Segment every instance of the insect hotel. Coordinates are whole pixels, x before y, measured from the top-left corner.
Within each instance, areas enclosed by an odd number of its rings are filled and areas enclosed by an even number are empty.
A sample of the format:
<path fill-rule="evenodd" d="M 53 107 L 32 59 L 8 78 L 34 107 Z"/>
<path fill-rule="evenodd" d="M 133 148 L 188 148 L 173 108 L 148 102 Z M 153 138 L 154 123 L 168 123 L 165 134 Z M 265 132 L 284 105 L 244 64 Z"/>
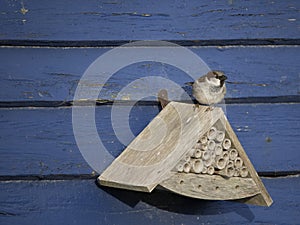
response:
<path fill-rule="evenodd" d="M 84 224 L 103 225 L 140 225 L 259 224 L 300 224 L 300 18 L 300 0 L 240 1 L 229 0 L 175 1 L 78 0 L 74 1 L 0 0 L 0 224 L 19 225 L 41 224 L 46 225 Z M 161 110 L 156 100 L 152 98 L 159 88 L 170 88 L 160 82 L 163 77 L 189 94 L 193 93 L 184 84 L 203 73 L 197 72 L 200 68 L 187 57 L 176 53 L 181 47 L 211 68 L 224 71 L 228 76 L 226 101 L 226 117 L 221 109 L 216 107 L 210 111 L 205 106 L 196 107 L 192 104 L 171 102 Z M 82 110 L 93 109 L 93 115 L 79 114 L 84 131 L 94 129 L 95 137 L 89 132 L 80 132 L 82 143 L 78 144 L 74 130 L 73 112 L 78 109 L 78 103 Z M 109 60 L 100 60 L 105 66 L 91 72 L 97 79 L 91 81 L 84 79 L 84 74 L 96 60 L 113 52 L 117 53 Z M 120 54 L 116 49 L 126 49 L 133 53 L 142 48 L 153 52 L 136 61 L 129 55 Z M 169 49 L 168 45 L 146 45 L 137 47 L 135 41 L 165 41 L 182 46 Z M 97 95 L 84 98 L 75 98 L 76 89 L 82 84 L 92 90 L 83 92 Z M 107 67 L 123 63 L 124 67 L 112 72 L 109 79 Z M 158 56 L 177 60 L 170 64 L 155 60 Z M 157 51 L 158 47 L 169 50 L 170 56 L 166 57 Z M 157 88 L 150 97 L 144 98 L 140 93 Z M 187 69 L 183 70 L 176 66 L 187 61 Z M 175 101 L 182 101 L 181 96 L 170 98 Z M 147 78 L 154 78 L 155 84 L 148 82 Z M 269 207 L 260 207 L 272 204 L 269 194 L 275 202 Z M 127 48 L 126 44 L 134 44 L 135 48 Z M 84 153 L 90 153 L 90 160 L 86 158 Z M 123 61 L 132 61 L 129 66 Z M 129 85 L 133 91 L 127 92 Z"/>
<path fill-rule="evenodd" d="M 178 194 L 194 198 L 212 200 L 238 200 L 246 203 L 264 206 L 272 205 L 272 200 L 256 172 L 221 108 L 216 107 L 212 109 L 206 106 L 197 106 L 193 104 L 170 102 L 131 143 L 123 152 L 101 175 L 98 179 L 101 185 L 138 191 L 150 192 L 158 186 Z"/>

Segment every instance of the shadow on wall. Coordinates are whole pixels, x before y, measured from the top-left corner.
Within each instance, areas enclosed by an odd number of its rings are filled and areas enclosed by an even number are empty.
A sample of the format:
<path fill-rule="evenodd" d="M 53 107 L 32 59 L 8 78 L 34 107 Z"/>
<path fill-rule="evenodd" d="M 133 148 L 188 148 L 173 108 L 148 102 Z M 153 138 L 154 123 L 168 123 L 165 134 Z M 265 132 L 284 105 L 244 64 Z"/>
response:
<path fill-rule="evenodd" d="M 248 220 L 249 222 L 253 221 L 255 217 L 248 205 L 232 201 L 212 201 L 196 199 L 185 197 L 165 190 L 155 189 L 151 194 L 149 193 L 138 192 L 107 187 L 101 186 L 96 182 L 99 188 L 100 188 L 107 193 L 121 201 L 127 205 L 133 208 L 141 201 L 159 209 L 170 212 L 187 215 L 216 215 L 225 214 L 233 212 Z"/>

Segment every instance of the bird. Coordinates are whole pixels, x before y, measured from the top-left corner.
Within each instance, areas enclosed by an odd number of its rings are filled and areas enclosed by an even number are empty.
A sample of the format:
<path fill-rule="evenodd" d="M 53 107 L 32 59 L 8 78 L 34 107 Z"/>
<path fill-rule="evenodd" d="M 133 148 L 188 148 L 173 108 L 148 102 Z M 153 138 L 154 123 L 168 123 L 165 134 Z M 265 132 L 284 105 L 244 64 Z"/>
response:
<path fill-rule="evenodd" d="M 227 76 L 225 76 L 224 72 L 215 70 L 213 70 L 202 76 L 193 82 L 188 83 L 193 86 L 192 87 L 192 93 L 194 97 L 200 104 L 205 105 L 211 106 L 220 102 L 223 100 L 226 93 L 226 87 L 225 82 L 227 78 Z"/>
<path fill-rule="evenodd" d="M 213 70 L 202 76 L 193 82 L 188 82 L 184 84 L 191 86 L 192 86 L 192 93 L 195 99 L 202 105 L 207 105 L 209 106 L 207 110 L 213 110 L 213 105 L 218 103 L 222 101 L 223 100 L 226 93 L 226 88 L 225 81 L 227 80 L 227 76 L 225 76 L 224 72 L 215 70 Z M 160 103 L 162 108 L 163 108 L 170 102 L 168 99 L 168 94 L 166 89 L 163 89 L 159 91 L 158 96 L 158 100 Z M 196 104 L 195 107 L 199 109 L 199 104 Z"/>

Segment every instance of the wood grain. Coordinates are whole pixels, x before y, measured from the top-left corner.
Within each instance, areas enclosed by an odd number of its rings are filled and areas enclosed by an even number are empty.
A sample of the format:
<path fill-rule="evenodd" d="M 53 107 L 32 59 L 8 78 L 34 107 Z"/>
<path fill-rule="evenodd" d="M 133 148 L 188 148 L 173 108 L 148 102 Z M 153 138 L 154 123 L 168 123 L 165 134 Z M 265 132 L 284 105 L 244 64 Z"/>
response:
<path fill-rule="evenodd" d="M 29 101 L 33 102 L 42 101 L 59 101 L 61 102 L 73 100 L 75 91 L 78 83 L 84 72 L 95 59 L 112 48 L 2 48 L 0 50 L 0 81 L 1 85 L 0 94 L 0 101 L 3 102 Z M 232 82 L 237 82 L 237 84 L 228 84 L 226 98 L 237 98 L 274 97 L 291 95 L 298 97 L 300 92 L 299 85 L 300 79 L 297 72 L 300 70 L 299 61 L 299 46 L 263 47 L 255 47 L 196 47 L 190 49 L 204 60 L 210 68 L 214 69 L 223 70 Z M 184 88 L 191 95 L 191 88 L 184 85 L 193 79 L 180 70 L 165 64 L 146 62 L 129 66 L 120 70 L 115 74 L 104 84 L 91 84 L 91 90 L 101 87 L 102 89 L 99 95 L 99 99 L 106 99 L 110 100 L 115 99 L 120 90 L 126 86 L 132 81 L 149 76 L 159 76 L 175 82 Z M 143 93 L 146 90 L 151 90 L 152 84 L 146 83 L 141 79 L 131 90 Z M 124 95 L 124 99 L 129 100 L 135 100 L 135 95 L 131 93 L 131 95 Z M 172 90 L 168 90 L 171 99 Z M 247 99 L 243 99 L 239 102 L 247 101 Z"/>
<path fill-rule="evenodd" d="M 300 177 L 291 177 L 287 178 L 262 179 L 270 193 L 274 198 L 274 204 L 269 208 L 248 205 L 227 201 L 208 201 L 188 198 L 162 191 L 155 191 L 150 194 L 133 192 L 109 188 L 99 189 L 93 180 L 46 181 L 18 181 L 0 182 L 0 197 L 1 201 L 0 208 L 0 224 L 32 224 L 32 222 L 46 224 L 82 224 L 86 223 L 101 224 L 123 224 L 125 220 L 129 224 L 137 225 L 143 223 L 151 224 L 155 225 L 160 224 L 206 224 L 210 223 L 223 224 L 294 224 L 300 220 L 299 209 L 300 194 L 299 196 L 300 182 Z"/>
<path fill-rule="evenodd" d="M 201 199 L 214 200 L 231 200 L 249 197 L 253 196 L 260 193 L 260 191 L 253 179 L 249 178 L 240 178 L 234 177 L 229 179 L 216 175 L 203 175 L 176 173 L 172 173 L 171 177 L 161 183 L 163 187 L 174 192 L 185 196 L 197 198 Z"/>
<path fill-rule="evenodd" d="M 99 1 L 94 0 L 87 3 L 81 0 L 71 1 L 54 1 L 41 3 L 34 0 L 18 2 L 9 1 L 1 1 L 0 27 L 2 27 L 0 35 L 1 39 L 42 40 L 142 40 L 197 40 L 269 38 L 299 38 L 299 17 L 298 13 L 299 7 L 299 1 L 293 0 L 288 2 L 274 1 L 261 3 L 258 8 L 257 2 L 228 1 L 212 3 L 208 0 L 203 1 L 181 2 L 165 1 L 161 2 L 153 1 L 130 2 L 124 1 Z"/>
<path fill-rule="evenodd" d="M 196 109 L 194 104 L 190 104 L 174 102 L 170 102 L 128 146 L 99 177 L 99 181 L 101 185 L 123 188 L 131 190 L 137 190 L 146 192 L 150 192 L 162 181 L 168 179 L 171 171 L 185 154 L 190 151 L 197 141 L 200 134 L 202 135 L 215 123 L 222 113 L 221 108 L 215 108 L 212 112 L 207 112 L 208 106 L 200 106 Z"/>
<path fill-rule="evenodd" d="M 72 129 L 71 114 L 71 108 L 34 108 L 0 109 L 0 122 L 1 126 L 0 135 L 1 139 L 0 152 L 0 175 L 30 175 L 35 174 L 39 175 L 60 174 L 91 174 L 92 170 L 83 159 L 76 144 Z M 264 172 L 279 173 L 283 171 L 300 171 L 299 161 L 295 160 L 299 155 L 298 146 L 300 121 L 299 120 L 299 104 L 245 104 L 243 105 L 228 105 L 226 109 L 228 118 L 240 141 L 257 171 Z M 115 157 L 121 153 L 130 140 L 123 144 L 117 139 L 111 124 L 111 106 L 98 106 L 96 110 L 96 119 L 99 136 L 110 153 Z M 144 128 L 159 112 L 158 106 L 139 106 L 132 108 L 130 115 L 130 126 L 134 135 L 138 135 Z M 123 118 L 129 106 L 118 106 L 119 113 L 116 117 Z M 129 138 L 125 125 L 121 123 L 118 127 L 125 137 Z M 285 143 L 284 155 L 282 155 L 282 143 Z"/>

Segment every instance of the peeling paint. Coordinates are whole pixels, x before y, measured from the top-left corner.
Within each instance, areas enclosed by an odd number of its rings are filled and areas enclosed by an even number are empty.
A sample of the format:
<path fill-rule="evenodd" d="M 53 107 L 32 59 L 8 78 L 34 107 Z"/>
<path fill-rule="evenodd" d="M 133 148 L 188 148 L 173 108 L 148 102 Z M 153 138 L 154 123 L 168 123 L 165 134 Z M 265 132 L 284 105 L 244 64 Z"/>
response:
<path fill-rule="evenodd" d="M 24 4 L 25 3 L 21 2 L 22 7 L 21 7 L 20 11 L 24 16 L 27 12 L 28 13 L 29 10 L 25 8 Z"/>

